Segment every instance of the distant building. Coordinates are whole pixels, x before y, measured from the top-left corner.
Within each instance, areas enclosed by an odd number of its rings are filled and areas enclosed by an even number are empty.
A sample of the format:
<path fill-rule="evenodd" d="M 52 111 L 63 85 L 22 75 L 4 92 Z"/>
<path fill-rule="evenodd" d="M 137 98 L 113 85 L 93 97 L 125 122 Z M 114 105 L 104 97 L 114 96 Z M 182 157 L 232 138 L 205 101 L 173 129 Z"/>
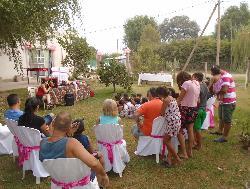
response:
<path fill-rule="evenodd" d="M 46 46 L 42 46 L 38 44 L 33 45 L 27 44 L 24 47 L 20 48 L 22 60 L 22 64 L 24 76 L 26 76 L 26 69 L 24 68 L 43 68 L 60 67 L 62 61 L 65 57 L 66 53 L 64 49 L 60 46 L 56 39 L 51 39 L 53 40 L 48 40 Z M 13 79 L 14 76 L 18 74 L 16 70 L 14 68 L 14 62 L 9 60 L 9 57 L 6 55 L 0 55 L 0 66 L 1 70 L 0 73 L 0 78 L 3 79 Z M 31 71 L 30 76 L 34 76 L 36 73 Z M 42 75 L 45 73 L 39 73 Z"/>

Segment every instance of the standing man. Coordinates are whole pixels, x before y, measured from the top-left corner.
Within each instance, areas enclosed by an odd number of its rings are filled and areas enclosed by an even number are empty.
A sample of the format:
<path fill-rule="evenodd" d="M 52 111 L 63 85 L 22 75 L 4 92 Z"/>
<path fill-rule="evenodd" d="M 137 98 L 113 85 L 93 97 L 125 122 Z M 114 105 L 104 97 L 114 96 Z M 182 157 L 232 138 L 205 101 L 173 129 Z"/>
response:
<path fill-rule="evenodd" d="M 140 136 L 149 136 L 151 135 L 153 120 L 162 114 L 161 113 L 162 102 L 158 97 L 155 88 L 150 88 L 148 92 L 147 91 L 147 96 L 149 101 L 141 105 L 139 109 L 135 112 L 134 117 L 137 125 L 132 128 L 132 134 L 137 138 Z M 144 119 L 142 124 L 141 122 L 140 124 L 140 118 L 142 115 Z"/>
<path fill-rule="evenodd" d="M 229 134 L 229 132 L 232 126 L 232 116 L 236 106 L 236 92 L 235 83 L 233 78 L 232 75 L 225 71 L 221 69 L 217 66 L 213 66 L 211 69 L 211 74 L 213 77 L 210 86 L 210 90 L 216 93 L 217 96 L 219 100 L 219 130 L 213 134 L 221 135 L 223 136 L 213 141 L 215 142 L 220 142 L 218 143 L 226 142 Z"/>

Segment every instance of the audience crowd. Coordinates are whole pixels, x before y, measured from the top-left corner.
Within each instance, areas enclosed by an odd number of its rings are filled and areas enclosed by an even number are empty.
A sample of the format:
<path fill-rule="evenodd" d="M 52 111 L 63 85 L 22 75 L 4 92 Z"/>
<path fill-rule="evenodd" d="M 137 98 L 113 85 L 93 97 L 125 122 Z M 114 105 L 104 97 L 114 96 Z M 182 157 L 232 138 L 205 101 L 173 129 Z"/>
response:
<path fill-rule="evenodd" d="M 163 141 L 167 148 L 168 152 L 167 158 L 163 160 L 163 165 L 167 167 L 171 167 L 182 164 L 182 159 L 188 159 L 193 157 L 193 149 L 201 150 L 202 146 L 202 137 L 201 133 L 202 125 L 206 117 L 206 109 L 207 101 L 211 96 L 216 96 L 219 102 L 219 130 L 210 134 L 223 135 L 214 142 L 227 142 L 230 129 L 232 126 L 232 115 L 235 109 L 236 101 L 236 95 L 235 84 L 232 75 L 216 66 L 212 66 L 211 71 L 212 79 L 204 78 L 203 74 L 198 72 L 191 75 L 186 72 L 179 72 L 176 79 L 179 90 L 177 94 L 174 89 L 163 86 L 149 89 L 145 98 L 142 94 L 118 94 L 112 99 L 106 99 L 103 104 L 103 112 L 97 120 L 97 124 L 121 124 L 121 118 L 129 118 L 135 120 L 135 125 L 132 126 L 131 131 L 132 135 L 137 139 L 141 136 L 151 136 L 153 122 L 156 117 L 163 116 L 165 120 L 164 125 L 164 133 Z M 20 111 L 20 100 L 16 94 L 10 94 L 7 98 L 9 109 L 4 113 L 5 118 L 12 119 L 18 122 L 18 125 L 36 129 L 41 132 L 43 139 L 40 146 L 40 160 L 62 158 L 78 158 L 92 169 L 92 179 L 96 176 L 101 186 L 107 186 L 110 180 L 104 170 L 104 164 L 103 155 L 94 149 L 93 145 L 89 137 L 84 134 L 84 119 L 77 119 L 72 121 L 70 113 L 62 112 L 56 115 L 50 114 L 43 117 L 36 115 L 39 109 L 39 102 L 38 98 L 28 98 L 25 103 L 24 111 Z M 179 152 L 176 151 L 171 142 L 171 137 L 177 137 L 179 142 Z M 42 83 L 40 91 L 44 90 L 39 97 L 40 100 L 45 96 L 49 99 L 46 93 L 46 88 Z"/>

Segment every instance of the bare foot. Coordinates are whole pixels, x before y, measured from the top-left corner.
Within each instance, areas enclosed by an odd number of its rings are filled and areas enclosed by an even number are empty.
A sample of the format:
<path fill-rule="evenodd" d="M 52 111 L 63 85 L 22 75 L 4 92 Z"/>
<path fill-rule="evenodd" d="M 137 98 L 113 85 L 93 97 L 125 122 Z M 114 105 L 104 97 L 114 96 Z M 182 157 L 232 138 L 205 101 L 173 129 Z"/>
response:
<path fill-rule="evenodd" d="M 199 151 L 200 149 L 201 151 L 202 146 L 201 145 L 197 145 L 192 148 Z"/>
<path fill-rule="evenodd" d="M 187 154 L 189 158 L 192 158 L 193 156 L 192 149 L 191 149 L 187 151 Z"/>
<path fill-rule="evenodd" d="M 180 166 L 182 164 L 182 160 L 179 158 L 177 159 L 173 159 L 172 164 L 176 166 Z"/>
<path fill-rule="evenodd" d="M 187 159 L 189 158 L 187 154 L 186 155 L 182 154 L 178 154 L 178 156 L 182 159 L 188 160 Z"/>

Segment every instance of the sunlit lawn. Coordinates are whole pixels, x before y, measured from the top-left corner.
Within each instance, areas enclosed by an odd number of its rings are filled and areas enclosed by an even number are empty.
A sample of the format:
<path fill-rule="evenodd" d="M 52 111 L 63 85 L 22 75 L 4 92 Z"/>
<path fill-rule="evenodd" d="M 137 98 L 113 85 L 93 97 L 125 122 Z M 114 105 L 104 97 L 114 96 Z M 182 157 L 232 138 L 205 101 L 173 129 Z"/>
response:
<path fill-rule="evenodd" d="M 250 153 L 242 149 L 239 143 L 239 136 L 242 130 L 242 123 L 245 119 L 250 121 L 250 89 L 246 90 L 238 86 L 238 98 L 237 109 L 234 118 L 234 125 L 232 129 L 229 142 L 224 144 L 215 144 L 212 140 L 216 137 L 204 132 L 204 144 L 202 150 L 194 153 L 194 158 L 184 162 L 181 167 L 169 169 L 155 163 L 155 157 L 148 157 L 144 158 L 135 156 L 134 153 L 136 147 L 136 143 L 134 139 L 130 134 L 130 129 L 133 123 L 133 120 L 123 119 L 125 140 L 127 141 L 127 148 L 132 159 L 127 166 L 121 179 L 117 174 L 110 173 L 110 188 L 128 188 L 132 189 L 147 188 L 220 188 L 226 189 L 231 188 L 244 188 L 246 182 L 250 182 Z M 92 128 L 101 112 L 102 107 L 102 103 L 104 99 L 113 97 L 112 88 L 107 88 L 98 84 L 91 84 L 96 91 L 96 96 L 80 102 L 72 107 L 67 107 L 63 106 L 55 108 L 52 112 L 57 113 L 61 111 L 69 111 L 73 118 L 85 117 L 86 123 L 86 132 L 95 143 L 95 138 L 93 134 Z M 0 156 L 0 188 L 14 189 L 15 188 L 50 188 L 50 183 L 49 179 L 43 179 L 40 185 L 35 185 L 35 179 L 30 171 L 28 172 L 25 180 L 21 180 L 22 171 L 12 160 L 12 156 Z M 132 86 L 135 93 L 139 92 L 145 95 L 149 86 L 141 86 L 143 87 Z M 24 103 L 26 96 L 26 91 L 22 89 L 11 91 L 20 94 Z M 40 111 L 39 114 L 44 115 L 49 111 Z M 0 96 L 4 96 L 9 93 L 0 93 Z M 2 122 L 2 111 L 0 119 Z"/>

